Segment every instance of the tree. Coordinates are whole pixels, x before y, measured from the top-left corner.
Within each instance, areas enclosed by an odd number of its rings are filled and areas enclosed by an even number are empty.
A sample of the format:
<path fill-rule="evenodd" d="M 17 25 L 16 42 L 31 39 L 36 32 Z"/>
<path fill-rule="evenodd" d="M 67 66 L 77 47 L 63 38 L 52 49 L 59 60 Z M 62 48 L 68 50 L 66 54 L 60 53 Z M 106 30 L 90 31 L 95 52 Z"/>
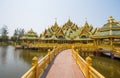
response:
<path fill-rule="evenodd" d="M 24 29 L 20 29 L 22 28 L 18 29 L 18 28 L 14 30 L 14 34 L 13 35 L 12 40 L 17 42 L 18 41 L 19 41 L 22 36 L 23 36 L 25 32 Z"/>
<path fill-rule="evenodd" d="M 8 35 L 7 37 L 8 31 L 8 29 L 6 25 L 4 25 L 1 29 L 1 34 L 2 40 L 3 42 L 7 42 L 8 40 Z"/>
<path fill-rule="evenodd" d="M 25 33 L 24 29 L 21 29 L 20 27 L 18 37 L 21 38 L 24 34 Z"/>

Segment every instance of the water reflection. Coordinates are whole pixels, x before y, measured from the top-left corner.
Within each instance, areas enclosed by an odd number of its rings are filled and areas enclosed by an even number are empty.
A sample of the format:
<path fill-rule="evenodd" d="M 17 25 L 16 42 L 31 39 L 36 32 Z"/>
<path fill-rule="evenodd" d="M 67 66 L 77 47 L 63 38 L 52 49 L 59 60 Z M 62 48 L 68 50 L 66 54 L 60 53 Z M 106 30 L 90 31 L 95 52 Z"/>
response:
<path fill-rule="evenodd" d="M 12 46 L 0 46 L 0 78 L 20 78 L 22 74 L 23 75 L 31 66 L 31 61 L 34 56 L 36 56 L 40 59 L 44 56 L 45 56 L 47 52 L 38 51 L 24 50 L 20 50 L 16 49 L 15 51 L 15 48 Z"/>
<path fill-rule="evenodd" d="M 93 59 L 93 67 L 95 68 L 107 78 L 119 78 L 120 76 L 120 66 L 119 68 L 120 64 L 120 60 L 113 60 L 109 58 L 105 57 L 101 57 L 97 56 L 98 57 L 94 56 Z"/>
<path fill-rule="evenodd" d="M 120 60 L 119 59 L 114 59 L 113 61 L 110 57 L 105 57 L 105 56 L 95 56 L 93 55 L 91 57 L 92 58 L 92 66 L 99 72 L 106 77 L 105 78 L 120 78 Z M 85 55 L 85 54 L 80 54 L 85 59 L 88 55 Z M 91 55 L 89 54 L 89 55 Z"/>
<path fill-rule="evenodd" d="M 4 64 L 5 64 L 6 60 L 6 57 L 7 53 L 5 47 L 0 47 L 0 57 L 3 57 L 1 58 L 0 59 L 1 63 Z"/>

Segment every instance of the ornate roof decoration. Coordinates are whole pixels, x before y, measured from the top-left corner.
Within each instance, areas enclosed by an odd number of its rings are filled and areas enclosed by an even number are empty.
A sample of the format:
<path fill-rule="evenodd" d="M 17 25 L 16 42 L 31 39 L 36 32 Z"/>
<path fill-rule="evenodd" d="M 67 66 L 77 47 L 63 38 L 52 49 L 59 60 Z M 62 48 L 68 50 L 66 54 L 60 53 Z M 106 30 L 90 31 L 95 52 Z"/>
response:
<path fill-rule="evenodd" d="M 83 40 L 81 39 L 86 40 L 84 39 L 88 40 L 92 40 L 91 37 L 95 32 L 96 34 L 97 28 L 93 28 L 93 26 L 88 24 L 88 22 L 86 21 L 83 27 L 77 27 L 79 26 L 74 23 L 69 19 L 68 20 L 62 27 L 59 27 L 59 26 L 56 21 L 55 21 L 54 25 L 53 25 L 47 29 L 45 30 L 44 35 L 43 33 L 40 37 L 40 39 L 47 40 Z M 83 36 L 84 38 L 85 39 L 82 38 Z"/>
<path fill-rule="evenodd" d="M 90 26 L 87 21 L 86 21 L 84 25 L 81 29 L 81 33 L 80 31 L 79 36 L 82 36 L 84 33 L 86 36 L 90 36 L 89 37 L 93 35 L 96 31 L 95 27 L 94 29 L 93 26 Z"/>
<path fill-rule="evenodd" d="M 116 37 L 120 37 L 120 23 L 117 21 L 111 16 L 110 16 L 106 24 L 104 24 L 102 28 L 100 28 L 98 32 L 92 37 L 94 38 L 109 38 Z"/>
<path fill-rule="evenodd" d="M 37 33 L 32 30 L 32 27 L 25 35 L 24 34 L 22 38 L 21 36 L 21 39 L 38 39 Z"/>
<path fill-rule="evenodd" d="M 48 40 L 54 40 L 65 39 L 65 36 L 62 29 L 61 30 L 61 26 L 60 28 L 55 20 L 54 26 L 53 24 L 50 28 L 46 29 L 48 30 L 45 30 L 44 34 L 44 38 L 42 36 L 42 39 L 46 39 L 45 40 L 47 39 Z"/>

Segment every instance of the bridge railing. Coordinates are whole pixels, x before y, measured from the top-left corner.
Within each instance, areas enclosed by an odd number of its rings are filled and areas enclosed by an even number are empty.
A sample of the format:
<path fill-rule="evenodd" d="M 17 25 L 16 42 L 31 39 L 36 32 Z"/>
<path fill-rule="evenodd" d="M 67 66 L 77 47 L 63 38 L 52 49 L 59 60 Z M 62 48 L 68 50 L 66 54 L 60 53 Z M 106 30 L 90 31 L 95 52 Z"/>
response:
<path fill-rule="evenodd" d="M 54 48 L 51 52 L 49 48 L 48 52 L 49 53 L 45 56 L 39 61 L 38 62 L 38 58 L 36 57 L 35 56 L 32 60 L 32 67 L 20 78 L 39 78 L 42 73 L 43 73 L 45 69 L 49 64 L 56 54 L 57 54 L 61 51 L 65 49 L 67 47 L 61 47 L 57 48 Z"/>
<path fill-rule="evenodd" d="M 91 65 L 92 65 L 91 61 L 93 60 L 89 57 L 86 58 L 86 62 L 78 53 L 78 50 L 75 51 L 72 47 L 72 55 L 74 58 L 79 67 L 82 71 L 85 77 L 86 78 L 106 78 L 104 76 L 94 69 Z"/>

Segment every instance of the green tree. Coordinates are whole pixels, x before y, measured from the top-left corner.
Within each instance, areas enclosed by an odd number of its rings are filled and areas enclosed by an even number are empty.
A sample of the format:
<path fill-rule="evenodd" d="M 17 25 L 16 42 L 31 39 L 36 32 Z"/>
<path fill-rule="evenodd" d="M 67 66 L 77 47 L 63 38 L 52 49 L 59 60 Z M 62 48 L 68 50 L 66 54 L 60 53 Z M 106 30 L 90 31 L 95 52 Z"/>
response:
<path fill-rule="evenodd" d="M 14 30 L 14 34 L 13 35 L 12 40 L 16 42 L 20 41 L 20 39 L 24 34 L 25 32 L 23 31 L 25 30 L 20 28 L 19 30 L 18 28 Z"/>
<path fill-rule="evenodd" d="M 24 29 L 21 29 L 20 27 L 19 31 L 18 38 L 21 38 L 24 34 L 25 33 Z"/>
<path fill-rule="evenodd" d="M 6 25 L 4 25 L 1 29 L 1 34 L 2 42 L 8 42 L 8 29 Z"/>

